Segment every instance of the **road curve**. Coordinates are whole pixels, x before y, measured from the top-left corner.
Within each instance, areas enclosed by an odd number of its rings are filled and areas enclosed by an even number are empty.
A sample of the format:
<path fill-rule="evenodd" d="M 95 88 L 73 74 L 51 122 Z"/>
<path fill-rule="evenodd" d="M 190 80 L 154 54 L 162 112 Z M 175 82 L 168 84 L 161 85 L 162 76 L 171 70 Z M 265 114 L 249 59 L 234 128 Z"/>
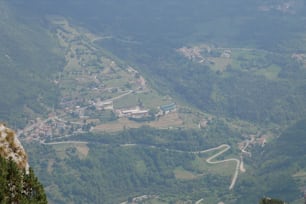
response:
<path fill-rule="evenodd" d="M 235 172 L 234 172 L 231 183 L 229 187 L 229 191 L 233 189 L 236 183 L 238 176 L 240 168 L 241 162 L 240 160 L 233 158 L 222 160 L 212 161 L 227 151 L 231 148 L 230 146 L 226 144 L 225 144 L 220 145 L 220 146 L 200 151 L 194 151 L 192 152 L 179 150 L 171 149 L 165 149 L 168 151 L 173 151 L 182 153 L 186 153 L 199 154 L 217 150 L 221 149 L 221 151 L 220 151 L 206 159 L 206 162 L 210 164 L 218 164 L 228 162 L 235 162 L 236 164 Z M 88 142 L 82 141 L 63 141 L 59 142 L 41 142 L 42 144 L 47 145 L 67 144 L 88 144 Z M 139 144 L 122 144 L 119 146 L 124 147 L 133 147 L 141 145 Z M 158 148 L 160 147 L 154 146 L 148 146 L 146 147 L 153 148 Z"/>
<path fill-rule="evenodd" d="M 229 190 L 232 190 L 234 187 L 236 183 L 238 176 L 240 168 L 241 161 L 238 159 L 233 158 L 222 160 L 213 161 L 213 160 L 227 151 L 231 148 L 228 144 L 222 144 L 222 145 L 212 148 L 204 150 L 198 151 L 194 151 L 192 152 L 179 150 L 171 149 L 167 149 L 167 148 L 164 150 L 171 151 L 172 151 L 180 153 L 186 153 L 199 154 L 217 150 L 222 149 L 221 151 L 217 153 L 206 159 L 206 162 L 210 164 L 218 164 L 228 162 L 235 162 L 236 164 L 235 172 L 234 173 L 232 178 L 231 183 L 229 187 Z M 140 144 L 123 144 L 120 146 L 124 147 L 137 146 Z M 160 147 L 152 146 L 148 146 L 147 147 L 154 148 L 158 148 Z"/>
<path fill-rule="evenodd" d="M 205 150 L 193 152 L 195 154 L 205 153 L 208 152 L 216 150 L 222 149 L 221 151 L 206 159 L 206 162 L 210 164 L 216 164 L 228 162 L 235 162 L 236 164 L 236 166 L 234 174 L 232 178 L 231 185 L 230 183 L 229 190 L 232 190 L 234 187 L 236 183 L 238 176 L 240 168 L 240 160 L 234 158 L 222 160 L 212 161 L 213 160 L 227 151 L 231 148 L 230 146 L 226 144 L 223 144 L 217 147 L 213 148 L 212 148 Z"/>
<path fill-rule="evenodd" d="M 205 200 L 203 198 L 195 202 L 195 204 L 199 204 L 203 201 Z"/>

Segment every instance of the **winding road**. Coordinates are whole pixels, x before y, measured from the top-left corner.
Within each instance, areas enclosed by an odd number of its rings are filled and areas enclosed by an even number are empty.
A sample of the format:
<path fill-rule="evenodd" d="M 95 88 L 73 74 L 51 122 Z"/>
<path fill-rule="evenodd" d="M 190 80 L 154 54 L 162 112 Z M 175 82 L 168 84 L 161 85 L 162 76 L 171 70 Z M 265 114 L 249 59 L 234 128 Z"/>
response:
<path fill-rule="evenodd" d="M 206 159 L 206 162 L 210 164 L 218 164 L 228 162 L 235 162 L 236 164 L 236 166 L 234 174 L 232 178 L 231 185 L 230 183 L 229 190 L 232 190 L 234 187 L 236 183 L 238 176 L 240 168 L 241 161 L 237 159 L 233 158 L 223 160 L 211 161 L 213 160 L 227 151 L 231 148 L 230 146 L 226 144 L 223 144 L 217 147 L 213 148 L 212 148 L 205 150 L 194 152 L 191 153 L 197 154 L 204 153 L 216 150 L 222 149 L 221 151 Z"/>
<path fill-rule="evenodd" d="M 234 172 L 229 189 L 229 191 L 233 189 L 236 183 L 239 173 L 239 171 L 244 172 L 245 172 L 245 170 L 243 164 L 242 158 L 241 156 L 240 160 L 235 158 L 231 158 L 223 160 L 215 160 L 217 157 L 228 151 L 231 147 L 227 144 L 223 144 L 219 146 L 212 148 L 204 150 L 191 152 L 179 150 L 162 148 L 155 146 L 148 146 L 140 144 L 130 144 L 126 143 L 128 144 L 123 144 L 119 145 L 122 147 L 126 147 L 145 146 L 151 148 L 155 148 L 164 149 L 168 151 L 171 151 L 181 153 L 201 154 L 217 150 L 222 150 L 206 159 L 207 164 L 219 164 L 227 162 L 235 162 L 236 164 L 235 172 Z M 82 141 L 63 141 L 59 142 L 47 142 L 49 143 L 42 142 L 42 144 L 47 145 L 68 144 L 88 144 L 88 142 Z"/>

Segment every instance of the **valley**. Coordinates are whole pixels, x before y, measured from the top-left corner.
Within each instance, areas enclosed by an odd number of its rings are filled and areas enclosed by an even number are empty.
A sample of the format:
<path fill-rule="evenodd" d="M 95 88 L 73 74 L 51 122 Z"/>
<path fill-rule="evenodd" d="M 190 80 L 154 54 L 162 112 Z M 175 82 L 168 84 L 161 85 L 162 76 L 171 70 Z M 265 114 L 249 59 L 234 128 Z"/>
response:
<path fill-rule="evenodd" d="M 216 119 L 213 115 L 201 112 L 168 95 L 162 95 L 158 90 L 154 89 L 140 72 L 101 47 L 94 43 L 98 40 L 109 39 L 109 37 L 97 36 L 82 28 L 73 26 L 64 17 L 48 17 L 53 32 L 58 41 L 61 48 L 65 54 L 66 63 L 63 71 L 57 74 L 53 82 L 60 90 L 60 104 L 49 108 L 48 117 L 34 119 L 23 129 L 18 131 L 18 135 L 24 141 L 31 143 L 35 141 L 51 147 L 55 150 L 58 158 L 67 159 L 76 154 L 79 159 L 84 159 L 88 158 L 88 152 L 92 151 L 91 142 L 85 138 L 77 139 L 78 135 L 95 134 L 93 135 L 114 134 L 131 129 L 140 128 L 144 126 L 165 130 L 184 129 L 205 130 Z M 119 148 L 152 148 L 166 151 L 193 154 L 197 155 L 198 159 L 202 161 L 204 155 L 212 151 L 221 150 L 199 163 L 199 169 L 191 171 L 177 167 L 172 171 L 176 176 L 176 180 L 200 180 L 205 173 L 222 176 L 232 176 L 228 190 L 233 190 L 237 181 L 239 172 L 245 173 L 244 157 L 252 157 L 251 153 L 245 150 L 250 146 L 263 145 L 267 142 L 260 132 L 269 133 L 271 137 L 275 137 L 274 131 L 260 129 L 251 123 L 245 124 L 241 121 L 229 121 L 225 123 L 231 128 L 239 132 L 245 136 L 228 144 L 225 144 L 199 151 L 187 151 L 177 150 L 151 145 L 147 147 L 141 144 L 120 144 Z M 257 51 L 240 49 L 233 51 L 229 48 L 210 48 L 207 44 L 200 47 L 190 48 L 181 48 L 177 51 L 189 59 L 201 64 L 211 64 L 214 71 L 225 72 L 230 69 L 230 63 L 235 63 L 232 55 L 237 57 L 237 53 L 243 53 L 247 56 Z M 233 158 L 221 160 L 216 159 L 232 147 L 237 151 L 233 156 L 240 159 Z M 54 158 L 48 161 L 48 171 L 51 175 L 54 170 Z M 215 52 L 215 57 L 202 57 L 203 49 L 210 55 Z M 227 172 L 218 169 L 223 165 Z M 218 120 L 226 121 L 226 118 L 219 118 Z M 152 200 L 160 200 L 153 196 Z M 201 203 L 202 198 L 196 202 Z M 211 96 L 217 101 L 216 96 Z M 101 145 L 110 145 L 106 143 Z"/>
<path fill-rule="evenodd" d="M 49 107 L 50 112 L 48 118 L 44 119 L 37 118 L 36 120 L 30 121 L 29 125 L 19 132 L 22 138 L 28 141 L 36 140 L 41 141 L 48 139 L 55 139 L 64 135 L 73 135 L 90 131 L 95 132 L 113 132 L 120 131 L 126 128 L 136 128 L 145 125 L 157 128 L 197 128 L 200 123 L 205 124 L 211 119 L 211 116 L 203 114 L 193 114 L 194 110 L 179 104 L 171 96 L 161 95 L 158 91 L 153 89 L 147 81 L 137 70 L 121 61 L 106 51 L 94 44 L 95 40 L 103 38 L 78 28 L 71 26 L 67 20 L 61 17 L 50 17 L 50 22 L 53 27 L 53 31 L 59 42 L 59 45 L 65 53 L 66 64 L 62 72 L 58 73 L 53 83 L 61 89 L 60 103 L 58 107 Z"/>
<path fill-rule="evenodd" d="M 305 80 L 306 76 L 305 17 L 306 6 L 302 0 L 260 1 L 242 0 L 216 2 L 196 0 L 192 2 L 176 1 L 124 1 L 120 2 L 99 0 L 88 1 L 42 1 L 32 0 L 28 3 L 6 0 L 0 3 L 0 38 L 1 86 L 3 95 L 0 100 L 0 110 L 1 120 L 6 121 L 15 129 L 29 155 L 29 163 L 45 187 L 49 204 L 78 203 L 123 203 L 184 204 L 193 203 L 234 204 L 257 203 L 263 195 L 297 204 L 301 204 L 305 188 L 305 123 L 306 103 Z"/>

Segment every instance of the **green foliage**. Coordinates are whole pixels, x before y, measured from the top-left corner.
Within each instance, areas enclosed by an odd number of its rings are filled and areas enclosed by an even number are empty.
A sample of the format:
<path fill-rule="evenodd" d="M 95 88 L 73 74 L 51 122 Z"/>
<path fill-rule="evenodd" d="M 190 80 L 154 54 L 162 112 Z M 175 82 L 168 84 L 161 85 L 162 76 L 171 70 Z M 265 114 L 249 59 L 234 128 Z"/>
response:
<path fill-rule="evenodd" d="M 283 204 L 286 202 L 277 199 L 269 198 L 264 198 L 258 203 L 261 204 Z"/>
<path fill-rule="evenodd" d="M 160 92 L 178 96 L 183 100 L 209 113 L 255 122 L 264 125 L 273 123 L 282 124 L 301 119 L 306 112 L 304 79 L 306 75 L 306 70 L 290 56 L 294 53 L 299 52 L 304 53 L 306 49 L 303 42 L 306 29 L 304 21 L 306 6 L 297 0 L 293 7 L 295 15 L 284 13 L 276 9 L 266 12 L 261 11 L 257 8 L 267 4 L 276 8 L 280 2 L 252 1 L 222 1 L 217 3 L 211 0 L 203 2 L 198 0 L 191 3 L 180 1 L 165 2 L 160 0 L 152 2 L 146 1 L 131 1 L 121 4 L 103 1 L 93 1 L 90 5 L 82 0 L 78 1 L 70 1 L 60 2 L 62 10 L 58 11 L 57 0 L 47 4 L 50 12 L 55 10 L 63 15 L 69 15 L 78 22 L 82 22 L 89 28 L 95 31 L 109 34 L 112 38 L 101 40 L 100 45 L 139 69 L 156 85 Z M 236 59 L 224 73 L 214 72 L 206 65 L 200 65 L 184 59 L 175 50 L 183 46 L 204 44 L 203 43 L 218 47 L 236 48 L 241 47 L 242 57 Z M 38 8 L 45 7 L 45 2 L 35 4 Z M 112 12 L 116 13 L 117 18 L 111 18 Z M 216 56 L 217 51 L 213 51 L 211 55 Z"/>
<path fill-rule="evenodd" d="M 230 176 L 221 174 L 217 174 L 199 175 L 198 178 L 190 180 L 180 180 L 175 177 L 175 169 L 182 168 L 186 170 L 195 171 L 191 166 L 195 159 L 195 155 L 189 152 L 202 150 L 220 145 L 220 140 L 229 143 L 234 143 L 237 133 L 229 131 L 228 127 L 222 122 L 215 121 L 211 129 L 206 131 L 184 130 L 158 130 L 147 127 L 127 130 L 120 133 L 112 134 L 86 134 L 75 137 L 66 138 L 70 140 L 88 141 L 89 154 L 84 158 L 80 158 L 74 154 L 68 154 L 64 157 L 60 157 L 54 150 L 62 147 L 48 145 L 42 146 L 38 144 L 27 145 L 32 165 L 35 169 L 46 189 L 49 200 L 58 203 L 118 203 L 128 199 L 128 197 L 147 194 L 159 195 L 162 197 L 171 197 L 175 200 L 191 197 L 198 198 L 207 197 L 212 193 L 219 192 L 220 197 L 227 196 L 227 192 L 230 181 Z M 79 150 L 68 147 L 62 146 L 64 152 L 73 152 Z M 37 157 L 37 155 L 43 155 L 43 157 Z"/>
<path fill-rule="evenodd" d="M 304 172 L 306 168 L 305 146 L 306 124 L 306 120 L 302 120 L 292 125 L 284 131 L 278 139 L 271 143 L 266 145 L 263 150 L 259 147 L 255 147 L 252 153 L 253 160 L 247 159 L 244 161 L 250 165 L 250 169 L 241 179 L 236 190 L 238 195 L 245 195 L 252 191 L 252 194 L 248 197 L 242 196 L 238 201 L 252 198 L 253 199 L 262 195 L 267 195 L 289 201 L 293 201 L 300 197 L 301 193 L 299 189 L 305 187 L 305 182 L 298 183 L 294 176 L 298 172 Z"/>
<path fill-rule="evenodd" d="M 266 126 L 271 124 L 288 125 L 305 117 L 306 109 L 306 69 L 290 57 L 294 53 L 305 53 L 305 21 L 306 7 L 302 0 L 293 6 L 294 13 L 285 13 L 275 9 L 268 12 L 258 11 L 259 7 L 267 3 L 277 8 L 279 1 L 254 0 L 216 1 L 195 0 L 190 3 L 183 1 L 165 1 L 161 0 L 125 1 L 120 2 L 95 0 L 90 2 L 84 0 L 50 1 L 32 0 L 25 2 L 13 0 L 8 5 L 14 5 L 20 15 L 33 13 L 31 17 L 39 19 L 48 13 L 68 16 L 72 21 L 86 25 L 88 28 L 111 38 L 101 40 L 101 46 L 140 70 L 163 93 L 177 97 L 202 110 L 218 116 L 251 121 Z M 164 196 L 201 198 L 211 197 L 217 199 L 226 198 L 234 203 L 255 203 L 263 194 L 290 200 L 297 198 L 299 193 L 298 187 L 292 175 L 298 171 L 306 169 L 305 161 L 304 122 L 299 123 L 286 131 L 274 144 L 267 145 L 264 150 L 254 147 L 253 158 L 245 158 L 250 168 L 239 178 L 234 192 L 228 193 L 226 178 L 209 174 L 200 179 L 189 181 L 179 181 L 175 179 L 172 170 L 179 168 L 189 169 L 192 155 L 181 153 L 174 154 L 164 149 L 175 149 L 183 151 L 193 151 L 212 147 L 223 143 L 236 144 L 238 135 L 220 121 L 212 121 L 204 131 L 186 130 L 156 130 L 148 128 L 134 129 L 115 134 L 96 135 L 92 134 L 81 135 L 72 139 L 89 142 L 90 151 L 88 157 L 82 160 L 73 153 L 76 149 L 70 149 L 67 157 L 59 158 L 52 147 L 33 145 L 31 158 L 35 168 L 43 182 L 49 189 L 48 194 L 54 203 L 111 203 L 124 200 L 128 197 L 148 193 L 156 193 Z M 44 103 L 51 105 L 56 104 L 58 91 L 51 83 L 50 78 L 54 72 L 54 66 L 58 71 L 58 58 L 50 51 L 52 47 L 47 34 L 36 27 L 31 19 L 24 20 L 11 18 L 12 14 L 7 18 L 1 18 L 0 44 L 0 56 L 1 86 L 0 114 L 3 119 L 17 120 L 28 117 L 20 110 L 26 105 L 36 112 L 44 112 Z M 174 50 L 183 46 L 196 45 L 206 43 L 218 47 L 240 48 L 241 56 L 234 59 L 224 72 L 215 72 L 209 64 L 203 65 L 185 59 Z M 115 119 L 114 115 L 106 113 L 99 120 L 106 121 Z M 138 147 L 120 145 L 137 143 Z M 211 55 L 215 57 L 220 54 L 215 50 Z M 254 52 L 242 52 L 251 47 Z M 37 158 L 37 155 L 45 155 L 44 159 Z"/>
<path fill-rule="evenodd" d="M 29 108 L 36 113 L 42 113 L 46 111 L 44 104 L 51 106 L 57 104 L 58 91 L 52 81 L 55 73 L 60 70 L 60 66 L 64 62 L 57 53 L 56 44 L 46 30 L 42 29 L 40 24 L 32 20 L 18 19 L 17 16 L 22 15 L 20 12 L 16 16 L 14 9 L 7 5 L 6 1 L 1 1 L 0 6 L 1 13 L 0 16 L 0 25 L 2 29 L 0 31 L 0 42 L 1 46 L 0 51 L 0 87 L 1 97 L 0 101 L 1 111 L 0 109 L 1 120 L 16 124 L 20 127 L 24 126 L 26 119 L 31 116 L 23 111 L 25 107 Z"/>
<path fill-rule="evenodd" d="M 138 64 L 141 70 L 153 79 L 162 92 L 166 94 L 174 94 L 184 101 L 194 105 L 204 111 L 217 115 L 246 120 L 264 125 L 273 123 L 280 124 L 285 124 L 293 120 L 301 119 L 306 114 L 306 105 L 302 102 L 306 100 L 304 80 L 306 76 L 306 70 L 287 54 L 280 51 L 270 54 L 263 52 L 266 56 L 264 57 L 265 62 L 260 62 L 256 57 L 254 62 L 250 61 L 245 62 L 240 59 L 235 59 L 239 65 L 232 64 L 222 73 L 215 72 L 207 65 L 198 64 L 185 59 L 165 44 L 161 43 L 154 47 L 150 43 L 142 45 L 126 44 L 113 40 L 109 42 L 103 41 L 102 45 L 128 61 Z M 278 69 L 275 71 L 271 69 L 272 65 Z"/>
<path fill-rule="evenodd" d="M 1 184 L 0 193 L 0 203 L 11 203 L 34 204 L 46 204 L 47 202 L 46 196 L 44 190 L 42 186 L 37 179 L 32 169 L 31 168 L 28 174 L 17 167 L 17 165 L 11 160 L 7 160 L 1 157 L 0 158 L 0 186 Z"/>

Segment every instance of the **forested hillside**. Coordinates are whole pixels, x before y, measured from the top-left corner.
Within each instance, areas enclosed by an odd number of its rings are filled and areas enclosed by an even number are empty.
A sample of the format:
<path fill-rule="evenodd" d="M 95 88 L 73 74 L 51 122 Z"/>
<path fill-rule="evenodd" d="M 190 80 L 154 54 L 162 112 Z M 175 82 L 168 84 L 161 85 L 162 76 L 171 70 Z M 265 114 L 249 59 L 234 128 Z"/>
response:
<path fill-rule="evenodd" d="M 219 141 L 229 144 L 234 144 L 238 133 L 230 130 L 227 125 L 217 121 L 205 131 L 193 130 L 158 130 L 146 127 L 128 130 L 120 133 L 106 134 L 85 134 L 69 138 L 69 140 L 46 144 L 29 144 L 25 147 L 30 149 L 29 155 L 34 169 L 45 186 L 49 200 L 56 203 L 120 203 L 136 196 L 147 195 L 161 197 L 153 202 L 168 203 L 179 201 L 196 201 L 204 197 L 207 201 L 226 200 L 231 203 L 244 203 L 231 198 L 232 194 L 228 190 L 235 168 L 235 162 L 226 162 L 218 164 L 207 164 L 206 159 L 220 151 L 216 150 L 206 153 L 194 153 L 194 152 L 213 148 L 219 145 Z M 215 160 L 221 160 L 225 158 L 237 158 L 236 151 L 234 147 Z M 38 154 L 43 154 L 44 158 L 34 157 Z M 253 194 L 260 196 L 257 191 Z"/>
<path fill-rule="evenodd" d="M 249 177 L 245 177 L 242 181 L 243 185 L 249 186 L 250 190 L 239 188 L 240 193 L 244 194 L 251 191 L 255 192 L 257 187 L 253 188 L 256 184 L 260 185 L 266 183 L 260 187 L 265 193 L 265 194 L 275 198 L 279 198 L 288 202 L 290 200 L 294 200 L 303 194 L 304 188 L 306 184 L 305 175 L 306 168 L 305 157 L 305 148 L 306 120 L 301 120 L 284 131 L 278 139 L 264 147 L 263 151 L 258 147 L 253 150 L 252 168 L 254 175 L 254 179 L 249 179 Z"/>
<path fill-rule="evenodd" d="M 47 203 L 46 196 L 42 184 L 38 180 L 33 171 L 28 164 L 27 155 L 23 147 L 13 131 L 5 126 L 4 124 L 0 124 L 0 203 L 13 203 L 36 204 L 43 204 Z"/>
<path fill-rule="evenodd" d="M 25 142 L 30 156 L 30 163 L 45 187 L 50 203 L 152 203 L 156 204 L 177 203 L 215 203 L 222 202 L 231 204 L 264 203 L 273 197 L 296 204 L 300 204 L 306 185 L 305 140 L 306 90 L 306 4 L 304 0 L 222 0 L 218 1 L 148 0 L 111 1 L 107 0 L 30 0 L 26 2 L 13 0 L 0 2 L 0 93 L 0 118 L 20 128 L 19 135 Z M 3 161 L 6 170 L 11 167 Z M 260 201 L 264 195 L 268 198 Z"/>
<path fill-rule="evenodd" d="M 27 119 L 32 118 L 34 114 L 46 112 L 46 104 L 50 106 L 57 105 L 57 90 L 52 81 L 52 76 L 56 74 L 61 68 L 63 62 L 58 53 L 57 43 L 53 41 L 47 30 L 41 28 L 42 21 L 37 20 L 33 21 L 23 17 L 23 13 L 18 12 L 9 6 L 5 1 L 0 1 L 0 24 L 1 28 L 0 33 L 0 69 L 1 73 L 0 78 L 0 91 L 2 95 L 0 99 L 0 113 L 2 121 L 6 121 L 19 127 L 23 127 L 28 122 Z"/>
<path fill-rule="evenodd" d="M 0 203 L 11 203 L 34 204 L 46 204 L 47 202 L 46 196 L 42 184 L 38 180 L 34 173 L 32 169 L 27 173 L 19 168 L 17 166 L 15 162 L 11 160 L 3 159 L 5 158 L 0 157 Z"/>
<path fill-rule="evenodd" d="M 76 23 L 84 25 L 93 32 L 108 37 L 100 41 L 100 45 L 117 56 L 141 70 L 158 88 L 168 94 L 174 95 L 203 111 L 218 115 L 246 120 L 264 125 L 274 123 L 283 125 L 303 118 L 306 111 L 305 80 L 306 73 L 304 56 L 306 52 L 305 43 L 305 13 L 306 7 L 302 0 L 288 1 L 223 1 L 217 3 L 213 1 L 195 1 L 188 3 L 181 1 L 172 1 L 168 2 L 160 1 L 132 1 L 119 3 L 104 1 L 95 1 L 87 2 L 81 0 L 60 2 L 61 8 L 57 8 L 58 2 L 33 1 L 37 10 L 58 15 L 68 16 Z M 210 51 L 200 49 L 200 54 L 206 59 L 206 63 L 199 63 L 195 60 L 189 60 L 176 51 L 183 47 L 191 48 L 204 46 L 208 46 Z M 225 49 L 232 51 L 228 60 L 220 57 Z M 30 6 L 19 3 L 18 6 L 23 7 Z"/>

